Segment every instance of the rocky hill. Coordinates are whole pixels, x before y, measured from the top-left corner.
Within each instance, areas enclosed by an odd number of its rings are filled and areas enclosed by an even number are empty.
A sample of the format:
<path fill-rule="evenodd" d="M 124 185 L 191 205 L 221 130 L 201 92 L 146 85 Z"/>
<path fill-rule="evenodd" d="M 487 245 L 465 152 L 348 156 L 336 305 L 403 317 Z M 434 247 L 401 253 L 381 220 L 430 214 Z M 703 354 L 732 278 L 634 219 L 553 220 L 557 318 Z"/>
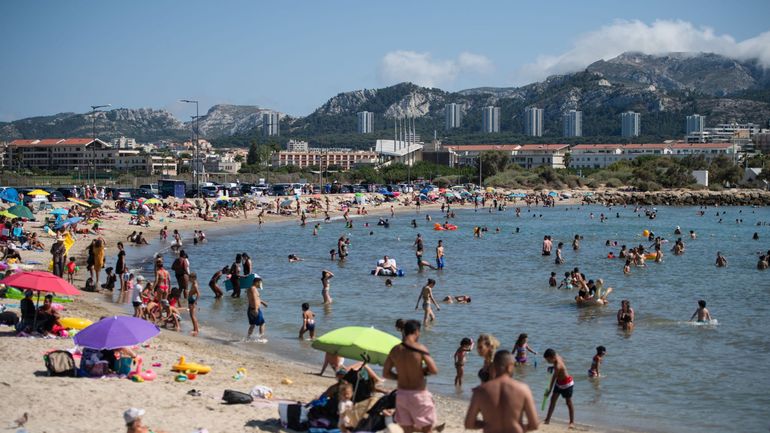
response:
<path fill-rule="evenodd" d="M 753 61 L 742 62 L 709 53 L 674 53 L 658 56 L 635 53 L 625 53 L 613 59 L 593 63 L 583 71 L 549 78 L 526 86 L 501 88 L 485 87 L 451 92 L 404 83 L 384 88 L 359 90 L 337 94 L 308 116 L 295 118 L 282 117 L 281 138 L 270 138 L 277 143 L 288 138 L 305 138 L 320 144 L 371 146 L 374 137 L 391 137 L 395 117 L 414 117 L 418 133 L 427 138 L 438 130 L 446 141 L 491 142 L 533 141 L 523 135 L 523 109 L 529 105 L 544 108 L 544 141 L 562 140 L 562 114 L 569 109 L 583 110 L 583 134 L 587 140 L 605 139 L 617 142 L 620 131 L 619 114 L 632 109 L 642 114 L 642 140 L 656 140 L 681 136 L 684 132 L 684 116 L 695 113 L 707 116 L 707 125 L 725 122 L 752 122 L 767 126 L 770 116 L 770 73 Z M 190 123 L 182 123 L 166 111 L 149 109 L 119 109 L 97 114 L 97 134 L 101 137 L 131 136 L 140 141 L 187 138 L 190 134 Z M 261 115 L 266 109 L 254 106 L 215 105 L 200 120 L 201 136 L 223 145 L 246 145 L 253 139 L 259 139 Z M 91 136 L 91 114 L 62 113 L 52 116 L 30 118 L 8 123 L 0 123 L 0 139 L 78 136 Z M 481 108 L 488 105 L 501 107 L 501 134 L 480 135 Z M 448 103 L 460 104 L 464 113 L 462 127 L 444 132 L 444 106 Z M 356 135 L 356 114 L 361 111 L 374 112 L 375 135 Z"/>

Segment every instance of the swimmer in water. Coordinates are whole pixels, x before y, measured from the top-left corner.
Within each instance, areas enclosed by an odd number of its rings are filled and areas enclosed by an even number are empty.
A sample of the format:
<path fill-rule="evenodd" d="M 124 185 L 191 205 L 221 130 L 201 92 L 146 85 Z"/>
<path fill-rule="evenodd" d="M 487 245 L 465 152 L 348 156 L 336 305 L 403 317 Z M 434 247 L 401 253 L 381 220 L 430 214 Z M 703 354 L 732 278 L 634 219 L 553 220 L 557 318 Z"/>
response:
<path fill-rule="evenodd" d="M 697 315 L 697 322 L 702 323 L 711 322 L 712 318 L 709 311 L 706 307 L 706 300 L 698 300 L 698 307 L 689 320 L 692 321 Z"/>
<path fill-rule="evenodd" d="M 551 272 L 549 280 L 549 286 L 552 287 L 556 287 L 558 283 L 556 278 L 556 274 L 555 272 Z"/>
<path fill-rule="evenodd" d="M 624 331 L 632 331 L 634 326 L 634 318 L 635 314 L 633 310 L 630 305 L 630 301 L 626 300 L 621 300 L 621 307 L 617 314 L 617 318 L 618 326 L 621 326 Z"/>
<path fill-rule="evenodd" d="M 447 296 L 441 301 L 444 303 L 452 304 L 453 303 L 462 304 L 466 304 L 471 303 L 471 297 L 466 295 L 460 295 L 458 296 Z"/>
<path fill-rule="evenodd" d="M 588 376 L 591 378 L 596 378 L 601 377 L 600 372 L 600 366 L 606 353 L 606 348 L 603 346 L 597 346 L 596 349 L 596 355 L 593 357 L 590 369 L 588 371 Z"/>
<path fill-rule="evenodd" d="M 718 267 L 726 267 L 727 265 L 727 259 L 720 253 L 722 252 L 717 252 L 716 263 L 714 264 Z"/>

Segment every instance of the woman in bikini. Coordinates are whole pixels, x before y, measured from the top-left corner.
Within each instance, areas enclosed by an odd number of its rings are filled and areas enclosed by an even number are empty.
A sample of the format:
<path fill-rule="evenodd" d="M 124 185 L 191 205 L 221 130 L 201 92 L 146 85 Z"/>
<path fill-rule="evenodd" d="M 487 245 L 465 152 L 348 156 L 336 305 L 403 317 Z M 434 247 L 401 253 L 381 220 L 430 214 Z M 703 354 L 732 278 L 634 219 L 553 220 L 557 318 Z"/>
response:
<path fill-rule="evenodd" d="M 617 319 L 618 325 L 625 331 L 632 331 L 634 327 L 634 311 L 630 305 L 630 301 L 626 300 L 621 300 L 621 307 L 617 314 Z"/>
<path fill-rule="evenodd" d="M 162 262 L 156 262 L 155 280 L 153 288 L 156 292 L 160 294 L 160 299 L 165 300 L 168 296 L 170 285 L 170 277 L 169 272 L 165 270 Z"/>
<path fill-rule="evenodd" d="M 200 294 L 198 281 L 197 278 L 197 274 L 193 272 L 189 274 L 190 290 L 187 299 L 189 311 L 190 316 L 193 327 L 193 331 L 191 333 L 192 336 L 197 336 L 199 332 L 199 327 L 197 318 L 196 313 L 197 305 L 197 300 Z"/>
<path fill-rule="evenodd" d="M 432 293 L 432 289 L 435 285 L 435 280 L 429 278 L 427 284 L 423 287 L 419 296 L 417 302 L 415 309 L 416 311 L 419 307 L 420 302 L 422 299 L 422 306 L 424 313 L 423 326 L 427 326 L 429 318 L 431 322 L 435 321 L 435 315 L 432 310 L 431 304 L 435 305 L 435 306 L 439 312 L 440 308 L 434 298 Z"/>
<path fill-rule="evenodd" d="M 519 336 L 512 350 L 512 352 L 515 358 L 515 364 L 519 366 L 524 366 L 527 362 L 527 351 L 537 356 L 537 353 L 528 346 L 528 336 L 525 332 L 519 335 Z"/>

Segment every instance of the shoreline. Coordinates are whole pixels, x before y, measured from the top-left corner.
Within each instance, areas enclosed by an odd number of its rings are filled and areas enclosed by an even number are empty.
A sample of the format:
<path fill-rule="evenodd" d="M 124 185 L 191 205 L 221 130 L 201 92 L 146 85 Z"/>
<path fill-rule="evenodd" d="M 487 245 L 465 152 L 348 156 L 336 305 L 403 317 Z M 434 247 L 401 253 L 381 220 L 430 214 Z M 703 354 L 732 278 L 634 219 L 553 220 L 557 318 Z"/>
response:
<path fill-rule="evenodd" d="M 318 368 L 280 355 L 270 350 L 269 346 L 243 346 L 234 341 L 212 335 L 195 338 L 185 334 L 190 322 L 184 313 L 185 325 L 181 333 L 164 330 L 153 341 L 151 347 L 140 350 L 145 357 L 150 356 L 163 364 L 155 383 L 136 384 L 125 380 L 98 380 L 55 378 L 38 375 L 44 368 L 40 354 L 49 348 L 68 348 L 73 345 L 70 339 L 53 339 L 1 338 L 0 346 L 6 353 L 13 354 L 0 362 L 0 368 L 17 373 L 2 382 L 18 396 L 0 411 L 8 419 L 15 419 L 24 412 L 30 413 L 29 431 L 70 432 L 75 424 L 80 432 L 123 429 L 120 415 L 125 408 L 135 406 L 147 408 L 146 423 L 154 428 L 172 431 L 191 431 L 197 427 L 204 427 L 212 431 L 276 431 L 266 420 L 278 417 L 275 401 L 253 403 L 247 411 L 219 404 L 218 399 L 224 389 L 230 388 L 247 392 L 254 385 L 265 385 L 273 389 L 275 395 L 290 400 L 310 401 L 332 383 L 332 377 L 319 377 L 313 374 Z M 104 293 L 85 293 L 69 307 L 64 316 L 81 316 L 93 319 L 106 315 L 125 313 L 125 305 L 109 301 Z M 155 233 L 165 224 L 185 235 L 191 230 L 202 228 L 213 235 L 223 232 L 242 229 L 252 223 L 256 226 L 256 213 L 251 219 L 225 218 L 221 222 L 208 225 L 199 220 L 178 219 L 168 223 L 156 221 L 146 233 Z M 212 374 L 189 383 L 175 383 L 167 368 L 178 355 L 186 355 L 190 361 L 211 363 L 215 370 Z M 446 431 L 463 431 L 462 423 L 468 401 L 437 393 L 436 398 L 440 420 L 448 422 Z M 118 220 L 106 220 L 107 257 L 114 258 L 117 242 L 137 227 L 127 225 Z M 51 389 L 70 395 L 82 396 L 80 401 L 72 401 L 73 406 L 59 408 L 46 406 L 45 393 Z M 156 235 L 148 235 L 154 244 L 141 248 L 149 251 L 133 260 L 128 248 L 130 265 L 154 255 L 158 247 Z M 579 431 L 633 431 L 626 428 L 598 427 L 578 424 Z M 264 223 L 269 224 L 298 222 L 298 217 L 271 216 Z M 235 382 L 231 377 L 241 365 L 248 370 L 247 380 Z M 389 215 L 388 205 L 370 208 L 369 216 Z M 563 431 L 566 425 L 555 420 L 554 424 L 540 427 L 540 431 Z M 87 244 L 79 237 L 72 254 L 77 256 Z M 419 215 L 438 211 L 439 205 L 423 206 Z M 190 397 L 185 394 L 190 388 L 201 389 L 203 397 Z M 395 206 L 395 212 L 401 214 L 415 211 L 414 207 Z M 40 263 L 47 263 L 49 254 L 45 251 L 37 255 Z M 95 396 L 110 394 L 109 404 L 105 404 Z M 0 328 L 0 336 L 10 337 L 9 328 Z M 72 413 L 84 414 L 93 420 L 86 422 Z M 85 271 L 81 271 L 76 286 L 82 286 Z M 295 383 L 289 385 L 280 384 L 286 377 Z M 557 202 L 557 205 L 580 205 L 576 203 Z M 339 218 L 340 212 L 335 210 L 332 217 Z M 24 258 L 36 256 L 26 251 Z M 46 412 L 39 412 L 39 407 L 47 407 Z M 207 287 L 201 287 L 202 293 L 207 293 Z M 387 382 L 386 386 L 393 388 L 393 383 Z"/>

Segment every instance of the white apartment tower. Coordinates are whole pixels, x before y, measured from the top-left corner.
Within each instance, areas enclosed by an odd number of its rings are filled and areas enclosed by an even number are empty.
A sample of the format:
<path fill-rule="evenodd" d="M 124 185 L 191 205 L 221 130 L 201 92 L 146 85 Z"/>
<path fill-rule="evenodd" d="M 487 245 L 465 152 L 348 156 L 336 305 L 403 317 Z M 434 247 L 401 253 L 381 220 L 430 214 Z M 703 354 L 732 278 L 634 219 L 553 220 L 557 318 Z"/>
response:
<path fill-rule="evenodd" d="M 462 117 L 462 112 L 461 105 L 454 103 L 450 103 L 445 105 L 445 129 L 449 130 L 461 127 Z"/>
<path fill-rule="evenodd" d="M 705 116 L 694 114 L 686 117 L 686 133 L 687 135 L 695 133 L 703 133 L 705 126 Z"/>
<path fill-rule="evenodd" d="M 488 106 L 482 109 L 482 133 L 500 133 L 500 107 Z"/>
<path fill-rule="evenodd" d="M 358 121 L 357 126 L 357 132 L 360 134 L 367 134 L 373 132 L 373 123 L 374 113 L 367 111 L 357 112 L 357 117 Z"/>
<path fill-rule="evenodd" d="M 524 109 L 525 121 L 525 135 L 536 137 L 541 137 L 543 132 L 543 109 L 538 108 L 534 107 L 528 107 Z"/>
<path fill-rule="evenodd" d="M 635 112 L 629 111 L 621 114 L 621 135 L 624 137 L 638 137 L 640 134 L 640 114 Z"/>
<path fill-rule="evenodd" d="M 582 111 L 570 110 L 563 114 L 563 135 L 566 137 L 582 137 Z"/>
<path fill-rule="evenodd" d="M 266 137 L 271 136 L 276 136 L 280 135 L 280 116 L 278 112 L 271 111 L 269 112 L 264 112 L 262 115 L 262 135 Z"/>

